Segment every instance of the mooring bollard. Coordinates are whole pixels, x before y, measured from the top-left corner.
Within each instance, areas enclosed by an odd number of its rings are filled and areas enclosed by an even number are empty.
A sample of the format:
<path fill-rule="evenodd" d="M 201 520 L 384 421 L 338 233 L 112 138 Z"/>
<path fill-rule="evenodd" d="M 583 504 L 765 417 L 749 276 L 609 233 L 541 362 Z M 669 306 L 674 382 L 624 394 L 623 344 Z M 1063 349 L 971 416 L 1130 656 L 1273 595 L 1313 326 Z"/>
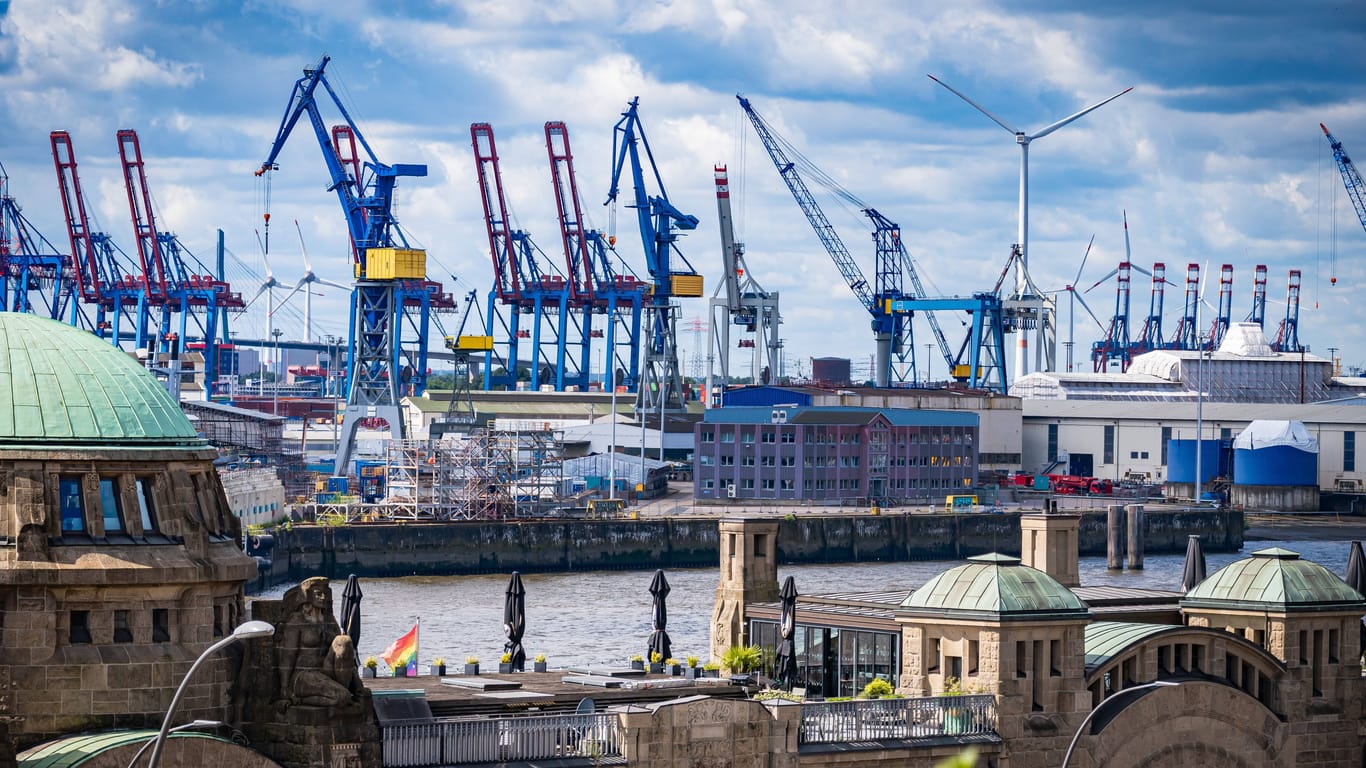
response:
<path fill-rule="evenodd" d="M 1114 570 L 1121 570 L 1124 565 L 1125 532 L 1124 523 L 1124 506 L 1115 504 L 1107 506 L 1107 568 Z"/>
<path fill-rule="evenodd" d="M 1144 566 L 1144 506 L 1140 504 L 1131 504 L 1126 507 L 1128 527 L 1128 568 L 1132 570 L 1142 570 Z"/>

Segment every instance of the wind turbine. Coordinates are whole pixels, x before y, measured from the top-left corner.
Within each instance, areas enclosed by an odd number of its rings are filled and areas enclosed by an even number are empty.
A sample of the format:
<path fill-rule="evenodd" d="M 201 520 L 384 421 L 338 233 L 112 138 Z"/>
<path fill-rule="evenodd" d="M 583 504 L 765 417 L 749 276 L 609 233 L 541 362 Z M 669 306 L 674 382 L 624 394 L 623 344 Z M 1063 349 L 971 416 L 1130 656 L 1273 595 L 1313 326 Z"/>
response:
<path fill-rule="evenodd" d="M 273 330 L 273 317 L 277 307 L 274 301 L 274 289 L 278 287 L 283 288 L 282 284 L 276 279 L 268 259 L 267 248 L 262 242 L 260 232 L 256 231 L 258 242 L 265 267 L 265 278 L 254 295 L 244 306 L 243 311 L 250 307 L 263 294 L 267 295 L 267 319 L 266 339 L 272 338 Z"/>
<path fill-rule="evenodd" d="M 311 328 L 311 300 L 313 293 L 308 287 L 311 283 L 317 283 L 349 291 L 351 287 L 318 277 L 313 270 L 309 259 L 299 223 L 296 218 L 295 223 L 299 238 L 305 269 L 304 275 L 299 279 L 292 290 L 281 303 L 281 306 L 301 290 L 305 291 L 304 325 L 305 335 L 304 341 L 312 341 Z"/>
<path fill-rule="evenodd" d="M 927 76 L 962 99 L 1013 135 L 1021 149 L 1018 239 L 1021 255 L 1016 268 L 1016 281 L 1017 297 L 1024 296 L 1027 285 L 1028 263 L 1028 152 L 1031 141 L 1044 137 L 1132 90 L 1132 86 L 1118 93 L 1030 134 L 1017 130 L 967 96 L 932 75 Z M 1021 330 L 1016 350 L 1015 375 L 1017 379 L 1028 372 L 1028 334 Z M 1048 368 L 1053 368 L 1053 361 L 1043 361 Z M 1040 321 L 1039 332 L 1043 333 L 1045 324 Z"/>
<path fill-rule="evenodd" d="M 1067 346 L 1068 353 L 1067 366 L 1067 372 L 1073 372 L 1073 363 L 1075 320 L 1075 306 L 1077 302 L 1081 303 L 1084 309 L 1092 318 L 1103 333 L 1104 327 L 1089 306 L 1077 291 L 1076 286 L 1081 276 L 1094 241 L 1094 233 L 1085 252 L 1074 280 L 1063 287 L 1047 292 L 1053 294 L 1065 292 L 1069 295 L 1069 330 Z"/>

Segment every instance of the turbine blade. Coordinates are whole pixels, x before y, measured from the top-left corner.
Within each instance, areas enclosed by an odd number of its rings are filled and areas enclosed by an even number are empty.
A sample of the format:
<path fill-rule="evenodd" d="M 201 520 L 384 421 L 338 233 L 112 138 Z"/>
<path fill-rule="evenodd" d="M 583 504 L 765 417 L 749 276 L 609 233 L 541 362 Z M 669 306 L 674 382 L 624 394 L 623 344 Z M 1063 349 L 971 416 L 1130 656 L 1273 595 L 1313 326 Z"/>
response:
<path fill-rule="evenodd" d="M 302 280 L 295 288 L 280 301 L 276 304 L 275 309 L 277 310 L 281 309 L 284 305 L 306 285 Z"/>
<path fill-rule="evenodd" d="M 1095 234 L 1093 234 L 1082 259 L 1076 276 L 1070 284 L 1074 287 L 1079 281 L 1089 254 L 1094 242 Z"/>
<path fill-rule="evenodd" d="M 267 284 L 262 284 L 257 291 L 248 302 L 244 305 L 243 309 L 244 311 L 252 306 L 257 299 L 269 290 L 271 286 Z"/>
<path fill-rule="evenodd" d="M 317 278 L 315 282 L 328 286 L 348 291 L 352 290 L 352 286 L 345 285 L 340 283 L 321 278 Z"/>
<path fill-rule="evenodd" d="M 932 75 L 927 75 L 931 79 L 959 97 L 982 113 L 990 119 L 1012 134 L 1020 133 L 1006 123 L 1001 119 L 962 93 Z"/>
<path fill-rule="evenodd" d="M 302 233 L 298 220 L 296 218 L 294 221 L 300 242 L 302 255 L 306 273 L 311 273 L 312 271 Z"/>
<path fill-rule="evenodd" d="M 1050 125 L 1028 137 L 1031 141 L 1032 140 L 1044 137 L 1087 114 L 1092 111 L 1127 93 L 1134 88 L 1131 86 L 1118 93 L 1057 122 Z"/>
<path fill-rule="evenodd" d="M 1130 247 L 1129 231 L 1127 225 L 1127 210 L 1122 210 L 1124 229 L 1126 253 L 1126 261 L 1132 263 Z"/>
<path fill-rule="evenodd" d="M 1086 303 L 1080 294 L 1074 291 L 1073 294 L 1078 302 L 1082 305 L 1084 309 L 1096 324 L 1099 330 L 1104 334 L 1107 330 L 1091 309 Z"/>
<path fill-rule="evenodd" d="M 1112 270 L 1084 291 L 1082 293 L 1088 293 L 1092 290 L 1108 280 L 1111 277 L 1116 275 L 1119 270 L 1117 269 Z"/>

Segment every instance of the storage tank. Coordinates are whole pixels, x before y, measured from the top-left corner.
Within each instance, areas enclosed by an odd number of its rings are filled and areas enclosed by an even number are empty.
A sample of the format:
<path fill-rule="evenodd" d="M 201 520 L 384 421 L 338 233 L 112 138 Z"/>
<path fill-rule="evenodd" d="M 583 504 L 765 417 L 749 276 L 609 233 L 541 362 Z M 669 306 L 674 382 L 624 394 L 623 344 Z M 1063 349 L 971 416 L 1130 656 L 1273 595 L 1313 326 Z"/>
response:
<path fill-rule="evenodd" d="M 1233 483 L 1230 500 L 1235 504 L 1250 508 L 1283 511 L 1310 511 L 1318 509 L 1318 440 L 1298 421 L 1253 420 L 1233 441 Z"/>
<path fill-rule="evenodd" d="M 1196 451 L 1197 439 L 1170 439 L 1168 442 L 1166 476 L 1168 483 L 1181 483 L 1194 486 L 1196 474 Z M 1207 438 L 1200 442 L 1200 473 L 1202 477 L 1202 483 L 1208 483 L 1218 475 L 1219 465 L 1220 440 Z"/>
<path fill-rule="evenodd" d="M 831 386 L 849 386 L 851 378 L 851 362 L 849 358 L 824 357 L 812 359 L 812 380 L 818 383 Z"/>

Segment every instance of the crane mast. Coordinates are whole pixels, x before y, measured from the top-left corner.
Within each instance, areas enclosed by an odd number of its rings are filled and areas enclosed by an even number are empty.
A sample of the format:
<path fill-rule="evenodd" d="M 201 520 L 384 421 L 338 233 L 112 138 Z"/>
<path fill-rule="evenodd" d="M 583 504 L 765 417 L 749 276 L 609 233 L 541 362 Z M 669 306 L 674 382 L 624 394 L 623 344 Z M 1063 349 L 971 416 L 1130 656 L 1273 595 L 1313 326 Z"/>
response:
<path fill-rule="evenodd" d="M 1172 338 L 1170 348 L 1178 350 L 1194 351 L 1200 348 L 1199 330 L 1197 323 L 1200 295 L 1200 265 L 1196 263 L 1188 263 L 1186 284 L 1182 317 Z"/>
<path fill-rule="evenodd" d="M 1104 339 L 1094 344 L 1092 354 L 1094 372 L 1104 372 L 1112 361 L 1118 362 L 1122 371 L 1127 370 L 1129 362 L 1130 346 L 1129 319 L 1131 306 L 1131 274 L 1132 264 L 1128 261 L 1122 261 L 1111 274 L 1117 278 L 1115 310 Z M 1107 275 L 1095 284 L 1098 285 L 1111 276 Z"/>
<path fill-rule="evenodd" d="M 672 303 L 672 297 L 702 297 L 704 280 L 679 253 L 682 264 L 675 266 L 673 260 L 678 232 L 696 230 L 698 219 L 679 210 L 669 199 L 639 118 L 637 97 L 631 101 L 614 128 L 613 167 L 606 205 L 617 202 L 622 174 L 629 168 L 634 192 L 631 207 L 635 207 L 639 230 L 653 289 L 645 309 L 647 321 L 643 370 L 644 380 L 638 390 L 637 413 L 684 409 L 685 396 L 677 351 L 678 306 Z M 645 179 L 645 162 L 647 162 L 658 194 L 650 196 Z"/>
<path fill-rule="evenodd" d="M 1162 317 L 1164 309 L 1165 273 L 1165 263 L 1155 262 L 1152 271 L 1152 284 L 1150 296 L 1150 307 L 1132 356 L 1164 348 L 1164 341 L 1162 331 Z"/>
<path fill-rule="evenodd" d="M 1298 325 L 1300 302 L 1301 278 L 1301 270 L 1291 269 L 1288 274 L 1286 313 L 1278 328 L 1272 347 L 1275 352 L 1302 352 L 1307 349 L 1300 344 L 1298 337 Z"/>
<path fill-rule="evenodd" d="M 1247 318 L 1247 322 L 1256 323 L 1260 328 L 1264 328 L 1267 293 L 1267 265 L 1255 265 L 1254 271 L 1253 292 L 1251 309 Z"/>
<path fill-rule="evenodd" d="M 60 321 L 69 309 L 71 325 L 78 324 L 77 304 L 72 300 L 76 282 L 71 258 L 59 252 L 24 215 L 20 206 L 9 191 L 9 178 L 4 168 L 0 165 L 0 310 L 40 314 Z"/>
<path fill-rule="evenodd" d="M 1217 313 L 1210 329 L 1207 349 L 1217 350 L 1227 332 L 1231 322 L 1232 300 L 1233 268 L 1232 264 L 1224 264 L 1221 268 L 1220 284 Z"/>
<path fill-rule="evenodd" d="M 308 118 L 328 171 L 331 189 L 337 196 L 352 240 L 355 282 L 352 292 L 347 375 L 347 401 L 334 472 L 347 475 L 358 424 L 370 416 L 386 421 L 393 439 L 403 438 L 403 422 L 400 399 L 409 382 L 415 395 L 425 388 L 427 339 L 420 335 L 426 324 L 424 315 L 410 364 L 405 365 L 402 335 L 404 298 L 397 283 L 403 280 L 426 281 L 426 252 L 409 247 L 392 213 L 393 194 L 398 177 L 425 177 L 428 168 L 421 164 L 384 164 L 379 161 L 325 77 L 325 68 L 331 58 L 325 55 L 296 81 L 269 154 L 257 172 L 258 176 L 277 170 L 276 160 L 301 116 Z M 321 84 L 368 158 L 363 165 L 367 178 L 353 178 L 337 152 L 317 102 L 316 91 Z"/>
<path fill-rule="evenodd" d="M 717 386 L 715 379 L 715 364 L 719 361 L 721 390 L 729 386 L 732 377 L 730 332 L 734 325 L 755 337 L 739 340 L 740 347 L 752 347 L 752 384 L 766 384 L 779 375 L 779 349 L 778 327 L 781 322 L 778 292 L 765 291 L 755 279 L 744 260 L 744 245 L 735 241 L 727 166 L 715 165 L 714 172 L 722 250 L 723 277 L 709 302 L 709 336 L 707 377 L 704 394 L 706 407 L 718 407 L 722 403 L 712 395 Z"/>

